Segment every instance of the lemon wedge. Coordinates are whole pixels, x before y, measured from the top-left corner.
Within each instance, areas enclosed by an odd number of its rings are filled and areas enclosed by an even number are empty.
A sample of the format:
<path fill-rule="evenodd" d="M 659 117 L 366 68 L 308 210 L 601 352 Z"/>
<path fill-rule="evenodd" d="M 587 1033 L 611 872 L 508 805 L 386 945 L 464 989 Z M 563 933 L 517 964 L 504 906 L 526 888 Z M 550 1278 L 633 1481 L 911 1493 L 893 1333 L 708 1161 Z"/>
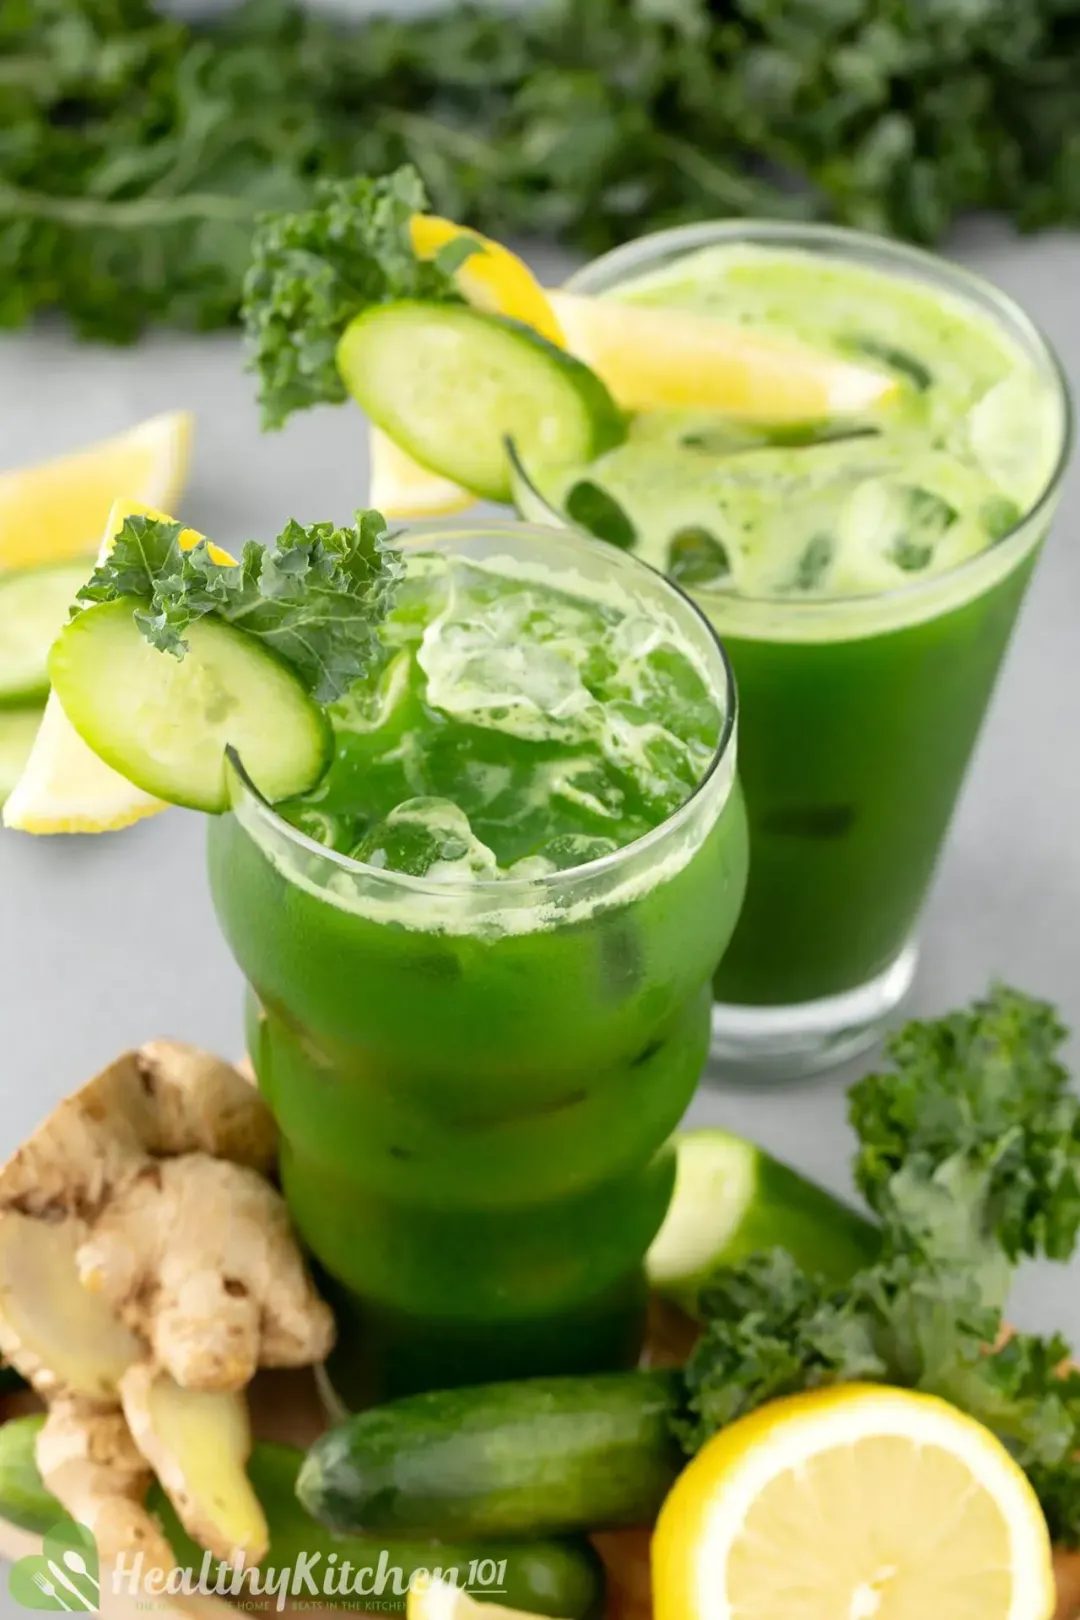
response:
<path fill-rule="evenodd" d="M 406 1620 L 500 1620 L 536 1620 L 522 1611 L 478 1601 L 454 1583 L 435 1578 L 410 1584 L 406 1607 Z"/>
<path fill-rule="evenodd" d="M 772 1402 L 710 1440 L 676 1482 L 662 1509 L 653 1542 L 654 1620 L 858 1620 L 1050 1620 L 1056 1605 L 1049 1533 L 1033 1488 L 999 1441 L 981 1425 L 938 1399 L 901 1390 L 851 1385 Z"/>
<path fill-rule="evenodd" d="M 370 430 L 370 471 L 369 504 L 388 518 L 434 517 L 456 513 L 474 505 L 477 498 L 461 486 L 424 467 L 372 423 Z"/>
<path fill-rule="evenodd" d="M 750 420 L 774 423 L 814 420 L 828 415 L 851 413 L 879 405 L 898 393 L 900 383 L 892 376 L 791 343 L 752 333 L 714 318 L 683 311 L 640 306 L 554 290 L 547 293 L 572 353 L 599 374 L 620 406 L 627 411 L 679 408 L 714 410 Z"/>
<path fill-rule="evenodd" d="M 447 244 L 465 239 L 476 243 L 477 249 L 457 269 L 454 278 L 461 295 L 471 307 L 482 313 L 499 315 L 522 322 L 559 347 L 566 347 L 566 341 L 551 299 L 522 260 L 504 245 L 446 219 L 430 215 L 414 215 L 411 222 L 412 248 L 418 258 L 429 261 Z"/>
<path fill-rule="evenodd" d="M 168 507 L 176 502 L 185 480 L 193 423 L 186 411 L 159 415 L 127 431 L 69 455 L 33 467 L 0 474 L 0 568 L 34 566 L 84 555 L 93 556 L 118 490 L 129 490 L 137 501 Z"/>
<path fill-rule="evenodd" d="M 6 827 L 36 834 L 89 833 L 118 830 L 166 808 L 164 802 L 141 791 L 99 759 L 71 726 L 54 692 L 50 693 L 25 766 L 3 807 L 3 822 Z M 97 554 L 103 559 L 127 517 L 141 515 L 170 521 L 163 512 L 133 500 L 114 500 Z M 195 529 L 184 529 L 179 537 L 181 545 L 188 550 L 203 537 Z M 210 549 L 214 562 L 228 564 L 234 559 L 216 545 Z"/>

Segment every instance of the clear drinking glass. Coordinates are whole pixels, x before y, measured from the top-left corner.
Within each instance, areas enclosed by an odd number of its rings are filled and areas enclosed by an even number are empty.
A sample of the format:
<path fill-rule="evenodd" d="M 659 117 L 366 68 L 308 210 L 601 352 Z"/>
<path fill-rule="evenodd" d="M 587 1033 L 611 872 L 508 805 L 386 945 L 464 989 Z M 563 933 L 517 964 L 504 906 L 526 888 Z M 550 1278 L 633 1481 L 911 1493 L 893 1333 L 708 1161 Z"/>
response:
<path fill-rule="evenodd" d="M 696 1087 L 709 1047 L 712 975 L 730 937 L 746 883 L 746 823 L 735 777 L 736 723 L 733 683 L 721 645 L 703 614 L 659 574 L 597 542 L 515 523 L 471 523 L 414 528 L 404 548 L 539 564 L 550 584 L 609 586 L 650 618 L 666 620 L 692 650 L 725 722 L 712 762 L 697 790 L 671 817 L 634 843 L 581 866 L 536 879 L 438 882 L 360 864 L 313 841 L 277 815 L 237 773 L 233 814 L 211 822 L 209 846 L 210 883 L 221 927 L 250 985 L 249 1048 L 260 1084 L 281 1129 L 281 1178 L 294 1221 L 317 1261 L 338 1313 L 341 1337 L 330 1374 L 347 1404 L 385 1393 L 526 1375 L 603 1369 L 634 1360 L 640 1348 L 645 1297 L 641 1260 L 667 1209 L 675 1171 L 666 1143 Z"/>
<path fill-rule="evenodd" d="M 1051 477 L 1037 502 L 1001 540 L 953 569 L 889 592 L 863 596 L 760 598 L 699 588 L 691 593 L 721 635 L 735 671 L 740 703 L 740 771 L 751 829 L 751 874 L 741 919 L 715 980 L 714 1054 L 732 1078 L 789 1079 L 831 1066 L 872 1043 L 911 985 L 916 962 L 916 925 L 1024 593 L 1055 509 L 1071 445 L 1071 409 L 1067 382 L 1047 339 L 1013 301 L 974 274 L 923 251 L 849 229 L 728 220 L 659 232 L 600 257 L 567 282 L 568 290 L 600 296 L 707 247 L 737 243 L 800 251 L 923 283 L 988 315 L 1031 362 L 1056 407 L 1047 413 L 1057 439 Z M 518 466 L 518 505 L 534 521 L 567 523 Z"/>

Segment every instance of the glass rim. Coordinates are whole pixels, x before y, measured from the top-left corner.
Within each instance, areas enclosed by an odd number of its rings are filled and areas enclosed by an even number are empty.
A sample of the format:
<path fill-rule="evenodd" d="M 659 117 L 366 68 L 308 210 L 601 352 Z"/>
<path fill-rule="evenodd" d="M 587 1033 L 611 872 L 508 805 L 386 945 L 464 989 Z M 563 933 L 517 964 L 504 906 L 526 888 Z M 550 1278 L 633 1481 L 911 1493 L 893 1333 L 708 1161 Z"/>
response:
<path fill-rule="evenodd" d="M 980 300 L 1002 327 L 1022 334 L 1057 393 L 1061 432 L 1056 460 L 1038 497 L 1007 532 L 989 546 L 940 573 L 884 590 L 844 595 L 814 595 L 804 599 L 728 592 L 703 586 L 694 590 L 694 596 L 715 605 L 737 601 L 795 616 L 808 616 L 825 608 L 832 612 L 865 611 L 868 604 L 910 604 L 971 572 L 990 555 L 1000 559 L 1003 551 L 1023 553 L 1032 530 L 1053 510 L 1070 463 L 1076 434 L 1076 412 L 1070 382 L 1057 350 L 1036 320 L 1009 294 L 981 274 L 922 247 L 855 228 L 824 223 L 760 219 L 749 216 L 698 222 L 649 232 L 604 253 L 572 273 L 564 284 L 566 290 L 592 290 L 586 286 L 597 273 L 626 270 L 609 284 L 612 288 L 644 266 L 640 261 L 666 248 L 689 251 L 721 240 L 784 243 L 791 247 L 809 244 L 836 248 L 838 256 L 850 258 L 869 252 L 921 272 L 907 279 L 943 282 L 951 293 L 977 307 Z M 540 505 L 564 527 L 573 525 L 536 486 L 514 445 L 511 454 L 517 470 Z"/>
<path fill-rule="evenodd" d="M 558 531 L 566 544 L 588 551 L 629 572 L 644 571 L 683 606 L 703 628 L 708 642 L 717 654 L 723 678 L 725 708 L 720 732 L 709 763 L 698 782 L 675 811 L 637 839 L 589 862 L 537 876 L 510 878 L 482 877 L 472 881 L 440 881 L 370 865 L 325 846 L 280 816 L 250 777 L 235 747 L 226 747 L 227 764 L 258 815 L 273 829 L 307 854 L 321 858 L 349 876 L 375 881 L 413 893 L 446 899 L 486 896 L 503 902 L 495 909 L 506 909 L 527 898 L 535 908 L 539 895 L 604 878 L 666 839 L 689 821 L 734 747 L 737 732 L 738 700 L 733 668 L 722 639 L 701 607 L 680 587 L 651 565 L 591 536 L 563 527 Z M 550 547 L 554 530 L 547 526 L 509 519 L 479 517 L 467 522 L 457 519 L 432 520 L 389 531 L 387 538 L 397 543 L 417 544 L 432 537 L 523 532 Z"/>

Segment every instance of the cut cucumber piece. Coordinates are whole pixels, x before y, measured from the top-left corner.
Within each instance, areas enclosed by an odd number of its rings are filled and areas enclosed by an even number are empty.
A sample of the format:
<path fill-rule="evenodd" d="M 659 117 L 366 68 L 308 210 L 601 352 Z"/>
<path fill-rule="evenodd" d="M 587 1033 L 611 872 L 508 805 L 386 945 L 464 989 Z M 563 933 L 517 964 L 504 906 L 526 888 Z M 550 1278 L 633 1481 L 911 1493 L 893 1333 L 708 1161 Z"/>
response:
<path fill-rule="evenodd" d="M 852 1207 L 748 1141 L 716 1128 L 689 1132 L 676 1139 L 677 1167 L 675 1191 L 665 1221 L 647 1255 L 646 1268 L 653 1290 L 698 1317 L 701 1287 L 719 1266 L 738 1264 L 753 1254 L 781 1247 L 805 1269 L 832 1284 L 842 1284 L 876 1257 L 880 1248 L 880 1229 Z"/>
<path fill-rule="evenodd" d="M 527 461 L 587 462 L 625 438 L 625 420 L 600 378 L 585 365 L 520 323 L 457 306 L 407 301 L 376 306 L 356 317 L 342 333 L 336 363 L 349 391 L 383 432 L 424 466 L 488 499 L 509 503 L 512 489 L 505 440 L 514 441 Z"/>
<path fill-rule="evenodd" d="M 320 779 L 332 756 L 332 732 L 324 712 L 313 703 L 290 668 L 246 633 L 209 616 L 189 625 L 183 633 L 189 647 L 182 659 L 156 649 L 146 641 L 132 615 L 144 605 L 132 597 L 90 607 L 66 626 L 54 646 L 48 664 L 56 694 L 74 729 L 100 758 L 140 789 L 170 803 L 218 814 L 230 808 L 224 752 L 231 744 L 258 790 L 272 802 L 307 791 Z"/>
<path fill-rule="evenodd" d="M 89 576 L 90 564 L 86 561 L 16 571 L 0 576 L 0 705 L 25 704 L 46 697 L 49 685 L 47 661 L 50 648 L 66 622 L 74 597 Z"/>
<path fill-rule="evenodd" d="M 22 775 L 40 725 L 44 706 L 36 706 L 19 709 L 0 709 L 0 807 L 5 802 Z"/>

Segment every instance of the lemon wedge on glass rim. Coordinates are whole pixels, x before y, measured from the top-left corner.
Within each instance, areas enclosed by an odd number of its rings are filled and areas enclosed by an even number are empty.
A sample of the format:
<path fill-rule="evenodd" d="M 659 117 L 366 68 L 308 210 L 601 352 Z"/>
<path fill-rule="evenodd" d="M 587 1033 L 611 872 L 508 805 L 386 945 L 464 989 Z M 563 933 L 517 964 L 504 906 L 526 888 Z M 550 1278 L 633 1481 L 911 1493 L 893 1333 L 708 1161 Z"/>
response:
<path fill-rule="evenodd" d="M 654 1620 L 1051 1620 L 1056 1603 L 1049 1532 L 1033 1488 L 1001 1443 L 983 1426 L 937 1398 L 891 1388 L 850 1385 L 774 1401 L 723 1430 L 708 1442 L 678 1478 L 660 1513 L 652 1547 Z"/>
<path fill-rule="evenodd" d="M 51 692 L 23 771 L 3 807 L 3 824 L 9 828 L 37 834 L 90 833 L 118 830 L 168 807 L 164 802 L 140 790 L 100 759 L 85 743 L 68 720 L 55 692 Z M 99 547 L 98 558 L 104 558 L 127 517 L 140 515 L 171 522 L 166 514 L 135 500 L 114 500 Z M 197 531 L 186 527 L 180 534 L 180 546 L 190 550 L 202 537 Z M 214 562 L 229 564 L 235 559 L 215 545 L 210 549 Z"/>

